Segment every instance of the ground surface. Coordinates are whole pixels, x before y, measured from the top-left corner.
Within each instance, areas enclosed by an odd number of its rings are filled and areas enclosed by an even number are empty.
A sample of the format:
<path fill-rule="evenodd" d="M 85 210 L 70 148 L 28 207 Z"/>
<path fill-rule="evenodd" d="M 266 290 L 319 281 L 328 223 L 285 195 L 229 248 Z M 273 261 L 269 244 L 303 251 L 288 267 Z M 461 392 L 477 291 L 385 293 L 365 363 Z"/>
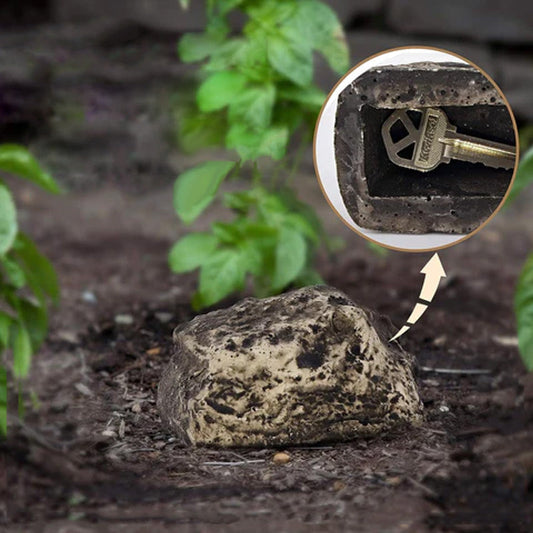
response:
<path fill-rule="evenodd" d="M 529 197 L 498 217 L 476 237 L 440 254 L 448 274 L 427 314 L 401 341 L 418 358 L 418 383 L 425 408 L 424 426 L 373 439 L 288 450 L 291 462 L 280 466 L 271 461 L 276 449 L 232 450 L 181 448 L 161 426 L 155 406 L 156 389 L 161 370 L 171 355 L 171 331 L 177 324 L 194 316 L 188 304 L 195 277 L 170 275 L 166 263 L 166 251 L 180 230 L 172 213 L 169 187 L 138 196 L 111 189 L 48 199 L 27 188 L 18 190 L 22 222 L 57 266 L 63 288 L 62 305 L 54 313 L 50 337 L 35 362 L 30 382 L 39 402 L 37 411 L 30 405 L 23 425 L 12 420 L 9 441 L 1 445 L 4 482 L 0 518 L 3 530 L 12 532 L 159 531 L 484 531 L 533 531 L 533 378 L 526 375 L 517 353 L 512 306 L 513 287 L 519 268 L 533 243 Z M 389 316 L 399 328 L 415 303 L 422 281 L 419 271 L 429 255 L 390 253 L 384 260 L 376 257 L 330 213 L 308 168 L 300 181 L 302 196 L 316 205 L 330 230 L 347 238 L 348 247 L 333 258 L 322 257 L 320 269 L 329 283 L 345 291 L 352 299 Z M 437 373 L 433 368 L 475 370 L 476 374 Z"/>

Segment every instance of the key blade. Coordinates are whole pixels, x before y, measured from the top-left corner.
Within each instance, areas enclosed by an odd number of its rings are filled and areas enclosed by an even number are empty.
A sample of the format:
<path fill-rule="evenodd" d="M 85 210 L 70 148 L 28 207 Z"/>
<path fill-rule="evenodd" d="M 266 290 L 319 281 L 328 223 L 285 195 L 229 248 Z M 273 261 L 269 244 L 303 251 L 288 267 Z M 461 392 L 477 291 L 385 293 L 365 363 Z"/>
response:
<path fill-rule="evenodd" d="M 485 140 L 481 141 L 474 137 L 458 134 L 454 134 L 450 136 L 438 140 L 445 146 L 445 156 L 455 159 L 473 163 L 481 163 L 486 166 L 493 168 L 513 169 L 516 162 L 516 152 L 514 147 L 500 143 Z"/>

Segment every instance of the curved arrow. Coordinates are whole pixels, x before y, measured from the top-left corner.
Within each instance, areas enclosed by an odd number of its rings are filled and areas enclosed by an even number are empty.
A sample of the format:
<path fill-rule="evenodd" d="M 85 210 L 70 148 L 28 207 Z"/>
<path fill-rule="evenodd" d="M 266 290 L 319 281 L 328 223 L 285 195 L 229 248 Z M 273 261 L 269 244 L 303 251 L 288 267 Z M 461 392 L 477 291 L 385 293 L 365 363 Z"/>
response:
<path fill-rule="evenodd" d="M 409 330 L 411 326 L 417 322 L 427 309 L 429 304 L 436 294 L 441 278 L 446 276 L 446 274 L 439 257 L 436 252 L 420 271 L 425 276 L 418 302 L 411 313 L 405 324 L 389 341 L 390 342 L 398 338 Z"/>

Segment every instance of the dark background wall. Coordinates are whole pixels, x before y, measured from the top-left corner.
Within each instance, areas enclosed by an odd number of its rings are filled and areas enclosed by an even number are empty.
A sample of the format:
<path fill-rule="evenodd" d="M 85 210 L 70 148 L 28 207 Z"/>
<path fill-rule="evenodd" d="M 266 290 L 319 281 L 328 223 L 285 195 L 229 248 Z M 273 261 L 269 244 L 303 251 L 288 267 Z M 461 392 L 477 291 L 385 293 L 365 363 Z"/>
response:
<path fill-rule="evenodd" d="M 18 141 L 28 143 L 62 181 L 74 187 L 87 187 L 108 180 L 139 184 L 168 183 L 185 163 L 176 155 L 172 140 L 173 118 L 172 111 L 177 92 L 191 80 L 191 68 L 179 64 L 176 54 L 176 42 L 181 33 L 203 29 L 204 22 L 203 1 L 192 0 L 189 11 L 182 11 L 177 0 L 3 0 L 0 12 L 0 141 Z M 346 29 L 353 65 L 372 54 L 391 47 L 418 44 L 442 47 L 460 54 L 473 61 L 493 76 L 508 97 L 520 126 L 533 122 L 533 2 L 517 0 L 447 0 L 443 2 L 416 0 L 329 0 Z M 317 58 L 317 81 L 327 91 L 335 82 L 337 77 Z"/>

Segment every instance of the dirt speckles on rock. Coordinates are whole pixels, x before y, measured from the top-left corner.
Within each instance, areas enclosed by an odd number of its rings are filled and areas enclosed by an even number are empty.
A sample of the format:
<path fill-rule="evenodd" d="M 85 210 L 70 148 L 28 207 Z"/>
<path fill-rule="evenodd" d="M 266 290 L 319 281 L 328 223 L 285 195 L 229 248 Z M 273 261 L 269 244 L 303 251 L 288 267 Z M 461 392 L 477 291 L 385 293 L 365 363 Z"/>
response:
<path fill-rule="evenodd" d="M 376 330 L 380 328 L 378 319 L 352 302 L 341 292 L 329 287 L 320 286 L 301 289 L 276 297 L 260 300 L 248 298 L 230 308 L 198 316 L 187 324 L 179 326 L 174 333 L 175 353 L 159 383 L 158 406 L 163 420 L 185 443 L 226 446 L 265 446 L 299 444 L 348 439 L 380 433 L 399 423 L 418 423 L 421 419 L 421 406 L 411 368 L 411 356 L 385 343 Z"/>

